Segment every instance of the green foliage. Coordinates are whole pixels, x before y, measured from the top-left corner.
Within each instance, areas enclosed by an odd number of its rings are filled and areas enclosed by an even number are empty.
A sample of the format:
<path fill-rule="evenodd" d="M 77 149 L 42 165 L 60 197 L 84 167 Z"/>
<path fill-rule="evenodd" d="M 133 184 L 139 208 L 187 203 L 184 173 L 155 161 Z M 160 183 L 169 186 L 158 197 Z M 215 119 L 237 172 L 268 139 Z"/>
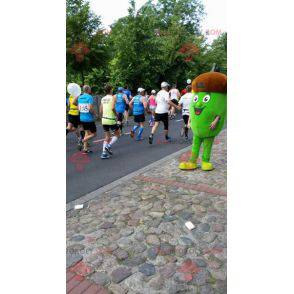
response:
<path fill-rule="evenodd" d="M 99 67 L 107 67 L 106 63 L 108 58 L 105 42 L 106 42 L 106 37 L 102 31 L 100 17 L 96 16 L 90 9 L 89 2 L 84 0 L 67 0 L 66 21 L 66 31 L 67 61 L 67 78 L 72 78 L 74 77 L 82 83 L 85 81 L 85 76 L 92 68 Z"/>
<path fill-rule="evenodd" d="M 89 3 L 84 0 L 67 0 L 67 81 L 85 82 L 96 86 L 98 91 L 103 91 L 104 83 L 111 83 L 114 87 L 128 85 L 133 91 L 140 86 L 148 90 L 157 89 L 163 80 L 177 84 L 180 89 L 186 85 L 187 78 L 193 78 L 202 72 L 209 71 L 215 62 L 220 68 L 222 72 L 226 72 L 226 34 L 222 35 L 209 46 L 205 43 L 205 38 L 200 33 L 200 23 L 204 16 L 204 8 L 201 0 L 158 0 L 156 4 L 149 0 L 137 11 L 135 0 L 131 0 L 127 16 L 119 19 L 111 27 L 111 32 L 107 34 L 103 33 L 100 18 L 90 11 Z M 79 55 L 80 51 L 84 52 L 83 56 Z"/>
<path fill-rule="evenodd" d="M 216 38 L 212 44 L 211 48 L 208 52 L 207 57 L 207 59 L 212 61 L 213 62 L 217 63 L 218 67 L 220 71 L 226 74 L 227 70 L 227 33 L 223 33 L 217 39 Z"/>

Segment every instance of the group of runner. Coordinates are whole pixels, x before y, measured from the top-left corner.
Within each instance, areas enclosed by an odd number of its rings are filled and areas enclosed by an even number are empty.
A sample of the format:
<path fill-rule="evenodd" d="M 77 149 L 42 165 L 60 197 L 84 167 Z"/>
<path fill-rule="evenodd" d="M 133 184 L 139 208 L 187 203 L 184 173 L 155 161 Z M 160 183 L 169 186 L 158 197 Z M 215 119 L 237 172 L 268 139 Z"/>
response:
<path fill-rule="evenodd" d="M 105 95 L 101 100 L 99 111 L 105 136 L 104 137 L 101 158 L 106 159 L 110 158 L 113 154 L 112 147 L 115 144 L 122 133 L 124 122 L 129 123 L 129 110 L 132 110 L 134 120 L 134 124 L 130 132 L 130 137 L 138 141 L 142 140 L 142 135 L 144 130 L 145 116 L 145 112 L 150 113 L 149 125 L 151 128 L 151 132 L 148 138 L 149 145 L 153 143 L 153 138 L 161 121 L 163 123 L 165 139 L 168 141 L 171 139 L 168 134 L 169 126 L 169 119 L 175 118 L 176 109 L 182 110 L 183 126 L 181 130 L 181 135 L 188 139 L 189 119 L 189 109 L 192 97 L 192 92 L 191 81 L 188 79 L 184 93 L 181 94 L 175 85 L 170 86 L 167 82 L 161 82 L 161 89 L 157 94 L 155 90 L 151 91 L 150 97 L 144 88 L 138 88 L 137 93 L 133 98 L 128 87 L 119 87 L 116 94 L 113 94 L 113 89 L 111 85 L 106 85 L 105 90 Z M 68 112 L 68 124 L 66 130 L 66 135 L 70 132 L 76 132 L 78 139 L 78 148 L 85 154 L 92 152 L 89 148 L 89 141 L 95 136 L 97 131 L 95 121 L 98 115 L 94 107 L 94 101 L 91 92 L 90 86 L 84 85 L 82 94 L 77 97 L 70 96 L 68 102 L 69 111 Z"/>

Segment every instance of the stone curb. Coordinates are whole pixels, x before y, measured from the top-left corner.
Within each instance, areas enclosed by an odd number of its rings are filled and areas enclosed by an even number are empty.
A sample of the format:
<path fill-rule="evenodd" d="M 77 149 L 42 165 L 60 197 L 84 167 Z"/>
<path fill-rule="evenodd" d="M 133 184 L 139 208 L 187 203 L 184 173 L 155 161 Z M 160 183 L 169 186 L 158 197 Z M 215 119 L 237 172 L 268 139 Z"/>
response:
<path fill-rule="evenodd" d="M 93 199 L 123 183 L 135 177 L 144 172 L 148 171 L 153 168 L 158 166 L 177 157 L 183 153 L 187 151 L 191 150 L 191 145 L 188 146 L 165 157 L 146 166 L 125 176 L 106 185 L 75 200 L 68 203 L 67 203 L 66 207 L 66 211 L 68 211 L 74 209 L 74 206 L 80 204 L 84 204 L 89 201 Z"/>

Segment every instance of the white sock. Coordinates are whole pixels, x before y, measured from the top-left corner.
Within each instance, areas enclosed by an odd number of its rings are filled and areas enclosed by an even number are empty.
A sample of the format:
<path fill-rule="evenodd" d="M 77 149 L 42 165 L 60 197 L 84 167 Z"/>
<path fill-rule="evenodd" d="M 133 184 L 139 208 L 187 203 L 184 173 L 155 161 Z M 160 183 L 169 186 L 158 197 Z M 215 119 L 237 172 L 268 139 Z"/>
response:
<path fill-rule="evenodd" d="M 118 137 L 117 136 L 113 136 L 109 144 L 111 147 L 118 139 Z"/>
<path fill-rule="evenodd" d="M 105 148 L 107 145 L 108 144 L 107 141 L 103 141 L 103 152 L 107 151 L 106 150 Z"/>

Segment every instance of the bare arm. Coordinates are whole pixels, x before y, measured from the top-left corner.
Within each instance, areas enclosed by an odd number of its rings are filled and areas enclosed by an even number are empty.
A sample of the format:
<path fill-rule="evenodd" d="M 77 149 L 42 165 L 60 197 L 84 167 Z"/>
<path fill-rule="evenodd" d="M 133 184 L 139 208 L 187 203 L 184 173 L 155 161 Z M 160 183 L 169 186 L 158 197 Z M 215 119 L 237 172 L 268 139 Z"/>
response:
<path fill-rule="evenodd" d="M 168 104 L 176 108 L 178 108 L 178 106 L 170 100 L 169 102 L 168 100 Z"/>
<path fill-rule="evenodd" d="M 115 115 L 117 115 L 116 112 L 115 108 L 116 100 L 116 95 L 114 95 L 112 101 L 112 109 Z"/>
<path fill-rule="evenodd" d="M 94 105 L 93 104 L 89 104 L 89 110 L 93 115 L 97 116 L 96 110 L 94 109 Z"/>
<path fill-rule="evenodd" d="M 76 96 L 75 98 L 74 96 L 73 103 L 76 107 L 78 104 L 78 96 Z"/>
<path fill-rule="evenodd" d="M 133 99 L 129 102 L 129 105 L 132 109 L 133 105 L 133 102 L 134 98 L 131 98 Z"/>
<path fill-rule="evenodd" d="M 142 102 L 145 110 L 146 110 L 148 105 L 147 106 L 147 102 L 145 98 L 142 98 Z"/>
<path fill-rule="evenodd" d="M 177 106 L 177 109 L 180 110 L 183 108 L 183 99 L 180 99 Z"/>
<path fill-rule="evenodd" d="M 104 104 L 100 103 L 99 111 L 101 118 L 103 114 L 103 105 Z"/>
<path fill-rule="evenodd" d="M 126 95 L 123 96 L 125 101 L 128 106 L 129 104 L 129 102 Z"/>

